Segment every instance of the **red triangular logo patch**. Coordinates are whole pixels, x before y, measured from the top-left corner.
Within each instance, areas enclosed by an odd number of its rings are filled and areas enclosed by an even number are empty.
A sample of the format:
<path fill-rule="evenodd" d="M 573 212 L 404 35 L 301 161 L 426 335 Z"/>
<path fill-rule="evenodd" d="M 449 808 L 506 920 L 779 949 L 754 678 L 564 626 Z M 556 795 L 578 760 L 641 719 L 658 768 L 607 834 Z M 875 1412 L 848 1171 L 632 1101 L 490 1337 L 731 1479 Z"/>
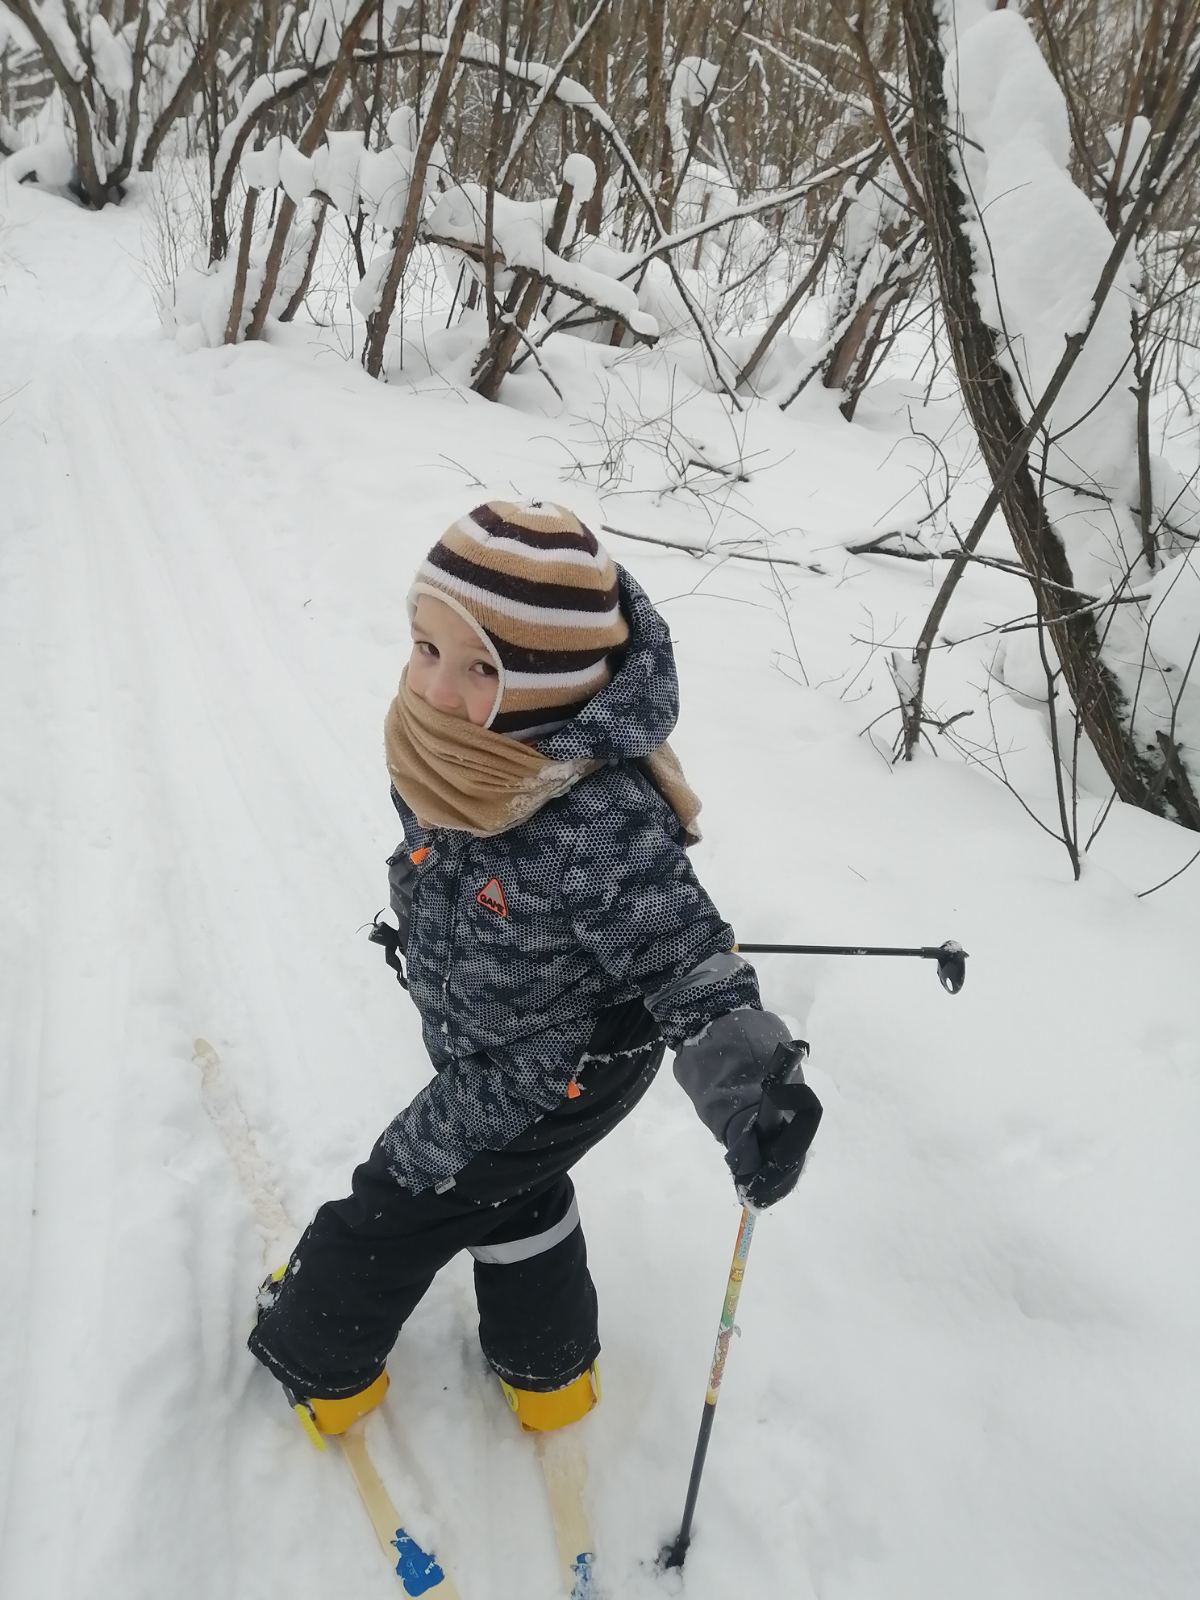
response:
<path fill-rule="evenodd" d="M 476 899 L 478 904 L 500 916 L 506 918 L 508 914 L 507 904 L 503 890 L 497 878 L 492 877 L 478 893 Z"/>

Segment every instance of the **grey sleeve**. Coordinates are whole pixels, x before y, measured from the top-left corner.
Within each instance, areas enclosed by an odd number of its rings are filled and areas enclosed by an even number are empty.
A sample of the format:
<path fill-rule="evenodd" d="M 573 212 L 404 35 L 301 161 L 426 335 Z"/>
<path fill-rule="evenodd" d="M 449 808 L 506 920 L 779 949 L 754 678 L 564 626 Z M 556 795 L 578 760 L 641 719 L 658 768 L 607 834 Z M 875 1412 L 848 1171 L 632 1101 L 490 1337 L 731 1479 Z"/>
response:
<path fill-rule="evenodd" d="M 731 1123 L 758 1107 L 763 1083 L 778 1044 L 789 1042 L 791 1035 L 781 1019 L 772 1013 L 748 1007 L 727 1012 L 679 1048 L 674 1061 L 675 1078 L 688 1095 L 702 1121 L 722 1144 L 727 1144 Z"/>
<path fill-rule="evenodd" d="M 615 789 L 610 806 L 580 828 L 562 882 L 563 900 L 578 942 L 606 972 L 637 984 L 671 1048 L 676 1050 L 724 1013 L 760 1002 L 755 970 L 732 950 L 734 935 L 697 879 L 682 845 L 667 835 L 658 808 L 647 805 L 644 792 L 632 783 Z"/>
<path fill-rule="evenodd" d="M 402 842 L 387 862 L 389 881 L 390 905 L 399 927 L 399 945 L 402 952 L 407 950 L 412 900 L 418 870 L 411 859 L 406 844 Z"/>

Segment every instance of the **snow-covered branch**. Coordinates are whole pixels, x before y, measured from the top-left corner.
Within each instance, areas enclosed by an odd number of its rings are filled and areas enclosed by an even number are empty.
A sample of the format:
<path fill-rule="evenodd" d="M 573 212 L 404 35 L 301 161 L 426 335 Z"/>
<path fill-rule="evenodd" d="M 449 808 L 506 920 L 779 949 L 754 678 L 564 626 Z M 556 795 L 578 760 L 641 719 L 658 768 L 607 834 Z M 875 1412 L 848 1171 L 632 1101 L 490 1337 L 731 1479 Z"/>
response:
<path fill-rule="evenodd" d="M 170 125 L 182 113 L 201 74 L 209 67 L 249 0 L 213 0 L 204 13 L 204 24 L 193 37 L 174 10 L 158 4 L 123 9 L 120 23 L 112 19 L 113 7 L 104 0 L 5 0 L 9 11 L 41 58 L 61 100 L 72 165 L 71 186 L 85 203 L 98 208 L 122 197 L 124 184 L 147 148 L 151 161 Z M 37 177 L 48 163 L 39 158 L 36 137 L 23 161 L 28 172 Z M 57 130 L 43 129 L 39 138 L 61 137 Z"/>
<path fill-rule="evenodd" d="M 562 257 L 546 246 L 546 231 L 553 202 L 517 203 L 496 195 L 493 228 L 495 265 L 501 272 L 522 271 L 573 300 L 603 310 L 626 325 L 640 342 L 654 343 L 660 332 L 656 320 L 641 309 L 636 293 L 618 279 Z M 426 222 L 424 233 L 429 242 L 449 246 L 482 263 L 485 254 L 484 193 L 478 184 L 462 184 L 443 193 Z"/>

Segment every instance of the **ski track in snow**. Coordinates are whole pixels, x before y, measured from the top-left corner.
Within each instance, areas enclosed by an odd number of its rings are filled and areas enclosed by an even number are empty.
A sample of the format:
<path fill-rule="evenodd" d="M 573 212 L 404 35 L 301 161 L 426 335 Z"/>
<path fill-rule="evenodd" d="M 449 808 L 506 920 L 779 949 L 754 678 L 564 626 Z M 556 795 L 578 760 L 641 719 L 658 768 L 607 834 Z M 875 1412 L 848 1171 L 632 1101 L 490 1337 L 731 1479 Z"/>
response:
<path fill-rule="evenodd" d="M 20 1080 L 25 1101 L 7 1118 L 25 1223 L 18 1233 L 31 1383 L 6 1373 L 15 1427 L 6 1459 L 21 1464 L 6 1501 L 4 1559 L 19 1564 L 23 1550 L 42 1552 L 48 1594 L 116 1593 L 135 1549 L 143 1569 L 205 1571 L 213 1592 L 233 1592 L 240 1534 L 230 1490 L 245 1443 L 228 1428 L 249 1375 L 227 1331 L 248 1316 L 243 1200 L 214 1169 L 224 1158 L 205 1128 L 185 1018 L 235 1027 L 247 1046 L 287 1058 L 291 1033 L 283 997 L 262 988 L 278 933 L 272 909 L 310 894 L 314 873 L 284 877 L 271 863 L 277 820 L 248 798 L 237 773 L 265 753 L 277 777 L 279 799 L 313 836 L 336 840 L 339 820 L 313 780 L 313 763 L 340 759 L 270 649 L 232 563 L 223 570 L 211 535 L 228 517 L 142 387 L 124 375 L 119 344 L 65 342 L 40 361 L 29 387 L 27 537 L 54 541 L 59 559 L 41 564 L 42 592 L 28 595 L 37 647 L 22 662 L 22 709 L 53 735 L 28 741 L 45 754 L 42 770 L 30 774 L 36 866 L 24 944 L 49 958 L 42 971 L 22 965 L 13 1046 L 39 1073 Z M 260 905 L 208 871 L 213 836 L 245 864 L 246 882 L 271 885 L 272 902 Z M 119 1433 L 125 1462 L 121 1484 L 97 1484 L 94 1467 Z M 218 1539 L 195 1509 L 214 1497 Z M 199 1409 L 190 1400 L 198 1368 L 206 1395 Z M 61 1537 L 62 1507 L 71 1507 L 72 1537 Z"/>

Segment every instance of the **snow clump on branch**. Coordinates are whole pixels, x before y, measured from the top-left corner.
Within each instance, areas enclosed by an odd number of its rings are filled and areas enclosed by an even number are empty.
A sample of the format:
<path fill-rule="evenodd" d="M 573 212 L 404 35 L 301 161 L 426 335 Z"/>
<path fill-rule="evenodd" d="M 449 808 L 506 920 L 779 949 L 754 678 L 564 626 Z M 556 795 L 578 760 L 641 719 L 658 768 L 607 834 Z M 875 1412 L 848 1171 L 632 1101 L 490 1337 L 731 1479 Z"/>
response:
<path fill-rule="evenodd" d="M 947 93 L 962 122 L 961 170 L 972 204 L 970 235 L 975 254 L 975 289 L 985 319 L 1000 335 L 1021 408 L 1028 416 L 1044 392 L 1071 335 L 1083 332 L 1091 313 L 1096 287 L 1114 242 L 1098 210 L 1069 177 L 1070 133 L 1065 101 L 1025 19 L 1014 11 L 983 12 L 973 0 L 960 0 L 957 51 L 947 57 Z M 1129 508 L 1138 501 L 1136 400 L 1130 391 L 1131 353 L 1130 309 L 1136 301 L 1137 261 L 1130 253 L 1048 418 L 1047 470 L 1066 487 L 1050 503 L 1080 585 L 1097 593 L 1137 561 L 1141 538 Z"/>
<path fill-rule="evenodd" d="M 595 192 L 597 181 L 597 174 L 594 162 L 588 156 L 578 153 L 573 153 L 567 157 L 563 167 L 563 181 L 572 188 L 575 201 L 582 205 L 587 203 Z"/>
<path fill-rule="evenodd" d="M 493 198 L 492 237 L 496 251 L 503 259 L 502 278 L 517 267 L 533 271 L 564 293 L 610 311 L 636 333 L 655 339 L 659 331 L 657 321 L 641 308 L 636 291 L 594 267 L 570 261 L 548 248 L 546 238 L 555 210 L 555 200 L 518 202 L 497 194 Z M 440 196 L 427 221 L 427 232 L 439 242 L 462 248 L 470 254 L 486 248 L 486 190 L 477 183 L 466 183 L 453 187 Z"/>

